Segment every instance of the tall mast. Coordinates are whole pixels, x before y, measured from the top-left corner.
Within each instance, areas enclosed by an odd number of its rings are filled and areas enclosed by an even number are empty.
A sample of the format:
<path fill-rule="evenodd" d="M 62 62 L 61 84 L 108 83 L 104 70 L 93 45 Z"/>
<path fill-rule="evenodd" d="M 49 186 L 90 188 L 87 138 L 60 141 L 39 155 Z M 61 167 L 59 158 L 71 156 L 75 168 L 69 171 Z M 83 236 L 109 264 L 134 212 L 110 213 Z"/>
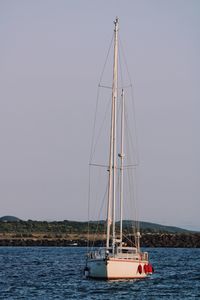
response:
<path fill-rule="evenodd" d="M 122 93 L 121 98 L 122 96 L 121 102 L 122 100 L 121 107 L 121 147 L 119 156 L 121 161 L 120 164 L 120 244 L 122 248 L 122 241 L 123 235 L 122 237 L 123 225 L 123 176 L 124 158 L 124 121 L 124 114 L 125 110 L 124 108 L 125 104 L 124 101 L 124 91 L 122 88 Z"/>
<path fill-rule="evenodd" d="M 112 244 L 113 252 L 114 254 L 115 242 L 115 213 L 116 193 L 116 175 L 117 167 L 116 146 L 116 134 L 117 114 L 117 97 L 118 91 L 117 87 L 118 81 L 118 39 L 119 21 L 117 17 L 114 23 L 115 24 L 114 35 L 114 55 L 113 76 L 112 95 L 112 99 L 114 110 L 113 115 L 114 119 L 113 138 L 113 195 L 112 216 L 113 227 L 112 238 Z"/>
<path fill-rule="evenodd" d="M 110 234 L 110 230 L 111 222 L 113 225 L 112 240 L 112 244 L 113 252 L 114 254 L 115 240 L 115 213 L 116 191 L 116 171 L 117 167 L 116 162 L 116 134 L 117 112 L 117 92 L 118 70 L 118 36 L 119 24 L 119 20 L 117 17 L 114 22 L 114 55 L 113 72 L 112 95 L 112 99 L 111 120 L 110 143 L 109 169 L 109 181 L 108 196 L 107 219 L 107 239 L 106 246 L 108 249 L 109 245 Z M 112 222 L 111 219 L 111 208 L 112 210 Z"/>

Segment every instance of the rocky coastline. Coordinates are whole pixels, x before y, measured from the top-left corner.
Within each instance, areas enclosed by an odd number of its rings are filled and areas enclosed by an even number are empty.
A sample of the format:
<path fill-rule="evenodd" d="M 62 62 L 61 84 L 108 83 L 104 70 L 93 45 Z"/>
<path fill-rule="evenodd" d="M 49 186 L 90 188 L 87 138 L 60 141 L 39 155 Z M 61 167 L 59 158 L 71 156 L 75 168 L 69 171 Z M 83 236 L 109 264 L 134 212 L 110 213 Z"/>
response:
<path fill-rule="evenodd" d="M 60 237 L 44 237 L 40 236 L 36 237 L 24 237 L 2 236 L 0 238 L 0 246 L 10 246 L 31 247 L 35 246 L 46 247 L 83 247 L 87 246 L 88 243 L 85 235 L 82 237 L 77 235 L 76 236 Z M 142 235 L 141 242 L 141 247 L 165 247 L 186 248 L 200 248 L 200 233 L 177 233 L 179 234 L 171 233 L 146 233 Z M 102 241 L 99 236 L 94 241 L 94 246 L 102 246 Z"/>

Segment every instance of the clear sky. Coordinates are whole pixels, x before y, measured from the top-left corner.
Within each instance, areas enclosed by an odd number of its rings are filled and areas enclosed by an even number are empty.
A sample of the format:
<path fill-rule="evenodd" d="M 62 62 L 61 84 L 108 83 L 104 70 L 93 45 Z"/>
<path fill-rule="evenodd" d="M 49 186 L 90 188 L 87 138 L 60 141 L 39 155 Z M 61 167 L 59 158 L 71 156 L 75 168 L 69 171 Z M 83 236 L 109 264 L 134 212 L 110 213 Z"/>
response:
<path fill-rule="evenodd" d="M 130 72 L 133 79 L 135 97 L 138 143 L 140 157 L 139 182 L 140 220 L 148 221 L 200 230 L 200 140 L 199 135 L 200 117 L 200 1 L 128 0 L 115 1 L 101 0 L 62 0 L 21 1 L 0 0 L 0 215 L 14 215 L 24 219 L 62 220 L 66 219 L 87 220 L 88 165 L 97 85 L 113 29 L 113 21 L 117 15 L 120 19 L 120 31 L 123 39 Z"/>

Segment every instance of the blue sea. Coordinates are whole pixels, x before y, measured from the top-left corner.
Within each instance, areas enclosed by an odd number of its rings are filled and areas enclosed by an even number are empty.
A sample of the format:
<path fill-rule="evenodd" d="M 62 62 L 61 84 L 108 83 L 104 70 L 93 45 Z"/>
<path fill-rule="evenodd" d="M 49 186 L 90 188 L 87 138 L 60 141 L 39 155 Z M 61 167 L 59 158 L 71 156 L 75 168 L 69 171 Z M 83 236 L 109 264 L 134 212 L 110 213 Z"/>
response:
<path fill-rule="evenodd" d="M 200 299 L 200 249 L 146 248 L 149 253 L 155 272 L 151 277 L 142 280 L 114 281 L 103 281 L 88 279 L 84 279 L 83 272 L 86 248 L 71 247 L 73 248 L 45 247 L 0 247 L 0 299 L 29 299 L 100 299 L 104 300 L 109 299 L 189 299 Z"/>

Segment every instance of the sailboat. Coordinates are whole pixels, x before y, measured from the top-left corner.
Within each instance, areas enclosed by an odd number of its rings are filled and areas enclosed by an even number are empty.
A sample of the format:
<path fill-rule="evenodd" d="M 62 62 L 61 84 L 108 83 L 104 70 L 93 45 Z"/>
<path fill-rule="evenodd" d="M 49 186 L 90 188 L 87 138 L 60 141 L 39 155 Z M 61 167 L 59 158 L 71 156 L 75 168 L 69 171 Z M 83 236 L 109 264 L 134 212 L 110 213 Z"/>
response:
<path fill-rule="evenodd" d="M 114 48 L 113 71 L 113 77 L 111 89 L 111 122 L 109 148 L 108 181 L 107 217 L 106 224 L 106 238 L 105 245 L 99 249 L 89 250 L 86 256 L 86 263 L 84 271 L 86 277 L 110 280 L 111 279 L 137 279 L 144 278 L 153 272 L 152 264 L 149 263 L 148 252 L 142 252 L 140 248 L 140 238 L 141 236 L 139 231 L 135 231 L 134 240 L 134 245 L 131 246 L 123 241 L 123 199 L 124 189 L 123 182 L 124 176 L 124 156 L 124 134 L 125 112 L 125 93 L 123 88 L 121 92 L 121 113 L 119 114 L 117 105 L 119 89 L 118 86 L 118 42 L 119 20 L 117 17 L 114 22 Z M 119 207 L 120 213 L 120 219 L 119 224 L 120 232 L 118 237 L 116 233 L 116 199 L 120 199 L 120 203 Z M 117 134 L 117 116 L 120 115 L 120 135 L 120 153 L 117 155 L 117 138 L 119 134 Z M 118 176 L 117 172 L 120 173 L 120 181 L 117 176 Z M 121 185 L 117 190 L 117 184 Z M 119 194 L 118 198 L 116 194 L 119 190 Z"/>

